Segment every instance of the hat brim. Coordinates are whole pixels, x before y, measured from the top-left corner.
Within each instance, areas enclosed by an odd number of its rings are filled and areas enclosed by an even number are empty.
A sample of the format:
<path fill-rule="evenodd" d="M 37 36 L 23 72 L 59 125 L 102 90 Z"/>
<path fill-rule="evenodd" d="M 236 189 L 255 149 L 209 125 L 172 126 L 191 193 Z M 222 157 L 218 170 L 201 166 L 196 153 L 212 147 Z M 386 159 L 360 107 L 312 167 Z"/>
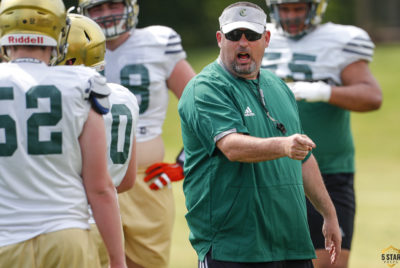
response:
<path fill-rule="evenodd" d="M 265 31 L 265 26 L 260 24 L 253 23 L 245 21 L 239 21 L 237 22 L 233 22 L 225 25 L 221 27 L 221 30 L 224 34 L 229 32 L 233 30 L 243 28 L 251 30 L 260 34 L 263 34 Z"/>

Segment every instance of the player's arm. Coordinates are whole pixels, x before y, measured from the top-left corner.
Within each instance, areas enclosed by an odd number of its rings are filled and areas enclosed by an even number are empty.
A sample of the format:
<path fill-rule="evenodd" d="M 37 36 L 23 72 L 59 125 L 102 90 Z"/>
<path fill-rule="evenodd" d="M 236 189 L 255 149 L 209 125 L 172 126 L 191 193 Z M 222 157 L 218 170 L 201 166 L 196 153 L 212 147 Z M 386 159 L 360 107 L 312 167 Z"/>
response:
<path fill-rule="evenodd" d="M 191 66 L 186 60 L 182 59 L 175 66 L 170 76 L 167 81 L 167 85 L 169 89 L 173 92 L 178 99 L 180 98 L 185 87 L 188 82 L 195 76 L 195 72 Z"/>
<path fill-rule="evenodd" d="M 371 73 L 367 62 L 363 60 L 360 60 L 349 65 L 342 70 L 341 77 L 343 86 L 333 87 L 330 98 L 329 103 L 348 110 L 362 112 L 375 110 L 380 108 L 382 101 L 382 92 L 378 83 Z"/>
<path fill-rule="evenodd" d="M 158 190 L 166 186 L 170 187 L 172 182 L 179 181 L 184 179 L 183 167 L 183 162 L 180 162 L 180 155 L 184 154 L 182 149 L 180 153 L 177 158 L 177 163 L 156 163 L 148 167 L 145 171 L 146 175 L 144 179 L 149 185 L 152 190 Z M 175 66 L 170 76 L 167 81 L 167 86 L 175 95 L 179 100 L 187 83 L 195 76 L 195 72 L 191 66 L 186 60 L 182 59 Z"/>
<path fill-rule="evenodd" d="M 363 60 L 358 61 L 350 64 L 344 68 L 341 74 L 342 86 L 332 86 L 322 81 L 314 82 L 307 82 L 301 81 L 288 83 L 288 85 L 294 94 L 297 100 L 304 100 L 308 102 L 328 102 L 333 105 L 340 107 L 347 110 L 362 112 L 370 111 L 378 109 L 381 105 L 382 101 L 382 92 L 380 87 L 370 71 L 367 62 Z"/>
<path fill-rule="evenodd" d="M 132 188 L 134 184 L 136 177 L 137 166 L 136 147 L 136 140 L 135 136 L 132 142 L 131 157 L 132 158 L 130 158 L 128 167 L 125 175 L 119 186 L 116 187 L 118 193 L 121 193 L 126 191 Z"/>
<path fill-rule="evenodd" d="M 91 109 L 79 140 L 83 160 L 82 171 L 83 182 L 86 192 L 87 197 L 92 209 L 94 218 L 109 254 L 110 262 L 110 267 L 126 267 L 120 216 L 117 202 L 115 189 L 107 169 L 107 162 L 106 158 L 107 152 L 104 122 L 102 116 Z"/>
<path fill-rule="evenodd" d="M 231 133 L 217 141 L 216 145 L 219 149 L 230 161 L 247 162 L 256 162 L 267 161 L 276 159 L 287 156 L 296 160 L 303 160 L 308 154 L 311 149 L 316 147 L 313 141 L 305 135 L 297 134 L 287 137 L 281 137 L 263 138 L 255 137 L 238 133 Z"/>
<path fill-rule="evenodd" d="M 324 222 L 322 231 L 325 238 L 325 247 L 329 252 L 331 256 L 331 263 L 335 263 L 341 251 L 341 241 L 342 239 L 335 208 L 326 189 L 317 163 L 313 155 L 312 155 L 302 164 L 303 180 L 305 193 L 307 197 L 316 209 L 324 218 Z"/>

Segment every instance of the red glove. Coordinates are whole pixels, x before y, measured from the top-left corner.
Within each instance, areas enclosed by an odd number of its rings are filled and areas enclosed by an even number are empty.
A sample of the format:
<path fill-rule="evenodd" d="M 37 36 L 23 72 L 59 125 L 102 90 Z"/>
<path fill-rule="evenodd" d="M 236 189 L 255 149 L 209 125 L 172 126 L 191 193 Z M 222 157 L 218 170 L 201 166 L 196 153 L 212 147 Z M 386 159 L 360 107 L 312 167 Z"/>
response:
<path fill-rule="evenodd" d="M 143 181 L 150 183 L 149 187 L 153 190 L 159 190 L 165 186 L 172 187 L 169 185 L 173 182 L 178 181 L 184 179 L 183 169 L 180 165 L 176 163 L 172 164 L 164 163 L 156 163 L 147 168 L 145 172 L 147 174 Z"/>

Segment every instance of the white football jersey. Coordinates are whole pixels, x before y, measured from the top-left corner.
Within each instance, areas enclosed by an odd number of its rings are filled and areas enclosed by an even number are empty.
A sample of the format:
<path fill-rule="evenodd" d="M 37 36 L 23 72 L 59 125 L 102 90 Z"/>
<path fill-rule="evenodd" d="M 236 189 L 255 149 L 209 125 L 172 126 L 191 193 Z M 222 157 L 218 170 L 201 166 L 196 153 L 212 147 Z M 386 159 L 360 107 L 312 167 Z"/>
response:
<path fill-rule="evenodd" d="M 132 30 L 131 35 L 123 44 L 114 51 L 106 50 L 105 58 L 106 62 L 105 74 L 107 81 L 123 85 L 136 95 L 139 106 L 139 119 L 136 138 L 137 142 L 141 142 L 153 139 L 162 133 L 162 127 L 166 114 L 168 103 L 168 90 L 166 82 L 170 76 L 177 62 L 186 58 L 186 54 L 182 47 L 180 37 L 173 29 L 163 26 L 151 26 L 141 29 L 136 29 Z"/>
<path fill-rule="evenodd" d="M 128 89 L 120 85 L 112 83 L 107 83 L 111 89 L 111 94 L 109 95 L 109 99 L 111 106 L 110 112 L 103 116 L 105 123 L 107 143 L 108 161 L 108 170 L 115 186 L 119 186 L 124 177 L 128 167 L 131 156 L 133 136 L 135 138 L 136 127 L 138 120 L 139 109 L 135 95 L 131 93 Z"/>
<path fill-rule="evenodd" d="M 111 89 L 111 93 L 109 96 L 110 108 L 110 112 L 104 115 L 103 116 L 105 124 L 107 147 L 107 152 L 108 170 L 114 185 L 119 186 L 123 179 L 129 166 L 129 162 L 132 156 L 132 140 L 136 133 L 136 128 L 138 120 L 139 109 L 136 97 L 126 88 L 118 84 L 112 83 L 106 83 Z M 89 207 L 89 212 L 90 216 L 89 220 L 89 224 L 94 224 L 95 222 L 91 208 Z M 116 197 L 118 200 L 118 195 L 116 191 Z"/>
<path fill-rule="evenodd" d="M 79 66 L 57 66 L 51 67 L 31 59 L 21 59 L 14 63 L 0 63 L 0 246 L 13 244 L 30 239 L 40 234 L 70 228 L 88 229 L 88 203 L 81 176 L 82 162 L 79 138 L 91 107 L 88 98 L 94 79 L 104 79 L 96 72 L 90 68 Z"/>
<path fill-rule="evenodd" d="M 282 29 L 277 29 L 274 24 L 268 24 L 267 29 L 271 31 L 271 38 L 269 46 L 266 50 L 262 63 L 262 68 L 268 68 L 281 78 L 290 81 L 312 81 L 323 80 L 333 85 L 341 85 L 342 83 L 340 75 L 343 69 L 350 64 L 356 61 L 361 60 L 371 61 L 373 56 L 374 49 L 374 45 L 366 32 L 358 27 L 345 25 L 340 25 L 331 23 L 321 25 L 297 41 L 286 37 L 283 33 Z"/>

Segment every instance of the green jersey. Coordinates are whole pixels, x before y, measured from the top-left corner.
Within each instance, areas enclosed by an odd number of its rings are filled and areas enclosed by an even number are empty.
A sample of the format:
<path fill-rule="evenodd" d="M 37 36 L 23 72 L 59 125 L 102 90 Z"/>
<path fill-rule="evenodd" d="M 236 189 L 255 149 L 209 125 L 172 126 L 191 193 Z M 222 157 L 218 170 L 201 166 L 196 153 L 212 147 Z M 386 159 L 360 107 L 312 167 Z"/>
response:
<path fill-rule="evenodd" d="M 302 121 L 303 127 L 307 135 L 314 141 L 317 146 L 313 153 L 318 162 L 321 173 L 326 174 L 345 172 L 354 173 L 354 146 L 352 134 L 351 135 L 350 115 L 349 111 L 327 103 L 319 102 L 312 103 L 304 101 L 299 101 L 298 104 L 300 117 Z"/>
<path fill-rule="evenodd" d="M 234 77 L 216 62 L 208 66 L 187 85 L 179 102 L 179 112 L 181 119 L 183 140 L 185 151 L 185 178 L 183 187 L 188 211 L 186 218 L 191 232 L 190 240 L 201 261 L 212 247 L 212 257 L 218 260 L 242 262 L 265 262 L 295 259 L 310 259 L 315 257 L 314 251 L 309 234 L 302 177 L 302 162 L 285 157 L 270 161 L 254 163 L 230 162 L 216 146 L 218 140 L 231 133 L 239 133 L 264 138 L 290 135 L 302 132 L 295 100 L 291 92 L 281 80 L 267 70 L 261 70 L 259 80 L 247 80 Z M 287 131 L 285 135 L 276 127 L 276 123 L 267 116 L 260 98 L 263 94 L 265 107 L 273 118 L 284 124 Z"/>

